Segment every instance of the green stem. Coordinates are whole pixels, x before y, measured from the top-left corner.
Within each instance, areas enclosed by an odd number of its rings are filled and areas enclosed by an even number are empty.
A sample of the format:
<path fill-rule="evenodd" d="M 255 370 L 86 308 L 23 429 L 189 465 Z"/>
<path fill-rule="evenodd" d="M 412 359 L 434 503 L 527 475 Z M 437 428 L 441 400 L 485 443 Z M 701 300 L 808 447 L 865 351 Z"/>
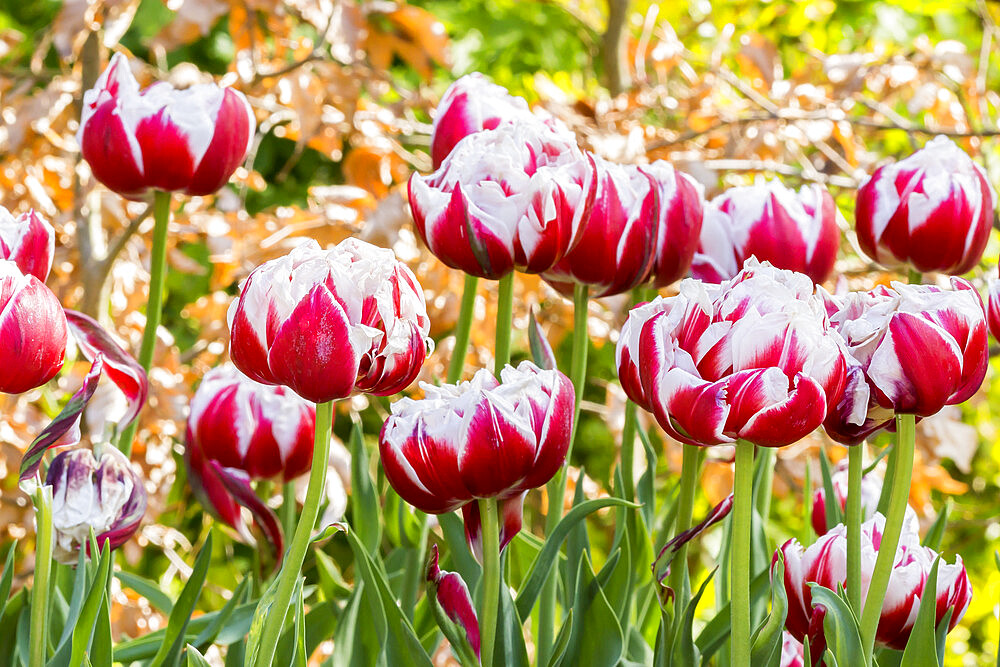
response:
<path fill-rule="evenodd" d="M 497 501 L 493 498 L 479 499 L 480 514 L 482 521 L 483 572 L 482 606 L 480 613 L 481 641 L 481 667 L 492 667 L 497 623 L 497 618 L 501 580 L 500 572 L 499 524 Z"/>
<path fill-rule="evenodd" d="M 862 614 L 860 631 L 866 665 L 871 664 L 877 627 L 894 562 L 910 490 L 915 441 L 915 419 L 913 414 L 898 414 L 896 418 L 897 439 L 892 484 L 885 526 L 869 589 Z"/>
<path fill-rule="evenodd" d="M 455 343 L 447 374 L 447 383 L 452 384 L 456 383 L 461 379 L 470 337 L 478 280 L 476 276 L 466 275 L 465 280 L 462 300 L 458 319 L 455 329 Z"/>
<path fill-rule="evenodd" d="M 847 525 L 847 588 L 848 600 L 856 615 L 860 613 L 862 601 L 861 592 L 861 532 L 862 514 L 861 501 L 862 463 L 863 445 L 859 444 L 848 448 L 849 470 L 845 520 Z M 836 502 L 836 499 L 826 499 L 826 502 Z"/>
<path fill-rule="evenodd" d="M 621 463 L 624 495 L 627 500 L 633 501 L 635 493 L 634 470 L 634 455 L 637 420 L 637 406 L 630 400 L 626 400 L 625 409 L 625 418 L 623 430 L 621 450 Z"/>
<path fill-rule="evenodd" d="M 512 327 L 513 293 L 513 282 L 514 276 L 513 271 L 500 279 L 499 284 L 496 325 L 495 344 L 495 364 L 494 373 L 499 378 L 501 369 L 509 363 Z"/>
<path fill-rule="evenodd" d="M 675 535 L 687 530 L 691 527 L 694 500 L 700 466 L 700 447 L 684 444 L 682 458 L 681 484 L 674 530 Z M 687 544 L 680 546 L 672 563 L 669 584 L 675 595 L 675 619 L 679 619 L 687 607 L 690 590 L 687 581 L 688 577 L 687 566 Z"/>
<path fill-rule="evenodd" d="M 156 344 L 157 332 L 161 321 L 165 287 L 166 271 L 167 236 L 170 214 L 171 193 L 157 190 L 154 195 L 154 226 L 152 243 L 149 293 L 146 311 L 146 320 L 138 360 L 144 370 L 149 371 L 151 367 Z M 118 447 L 124 454 L 129 455 L 138 425 L 138 417 L 123 431 L 118 441 Z"/>
<path fill-rule="evenodd" d="M 52 486 L 40 485 L 34 496 L 37 527 L 36 539 L 35 568 L 31 597 L 30 625 L 29 630 L 30 652 L 30 665 L 44 665 L 47 660 L 47 640 L 50 576 L 52 567 L 53 535 L 52 512 Z"/>
<path fill-rule="evenodd" d="M 752 503 L 754 444 L 740 439 L 736 445 L 736 450 L 733 517 L 733 541 L 731 552 L 730 572 L 731 578 L 731 626 L 732 630 L 731 663 L 732 667 L 750 667 L 751 646 L 750 641 L 751 628 L 750 607 L 750 562 Z"/>
<path fill-rule="evenodd" d="M 295 528 L 296 504 L 295 489 L 295 485 L 294 481 L 288 481 L 283 484 L 282 489 L 281 522 L 286 540 L 291 536 Z"/>
<path fill-rule="evenodd" d="M 260 643 L 260 648 L 255 664 L 262 667 L 272 665 L 275 651 L 298 577 L 302 567 L 323 498 L 328 464 L 333 403 L 325 402 L 316 405 L 315 438 L 313 456 L 305 502 L 277 580 L 274 601 L 268 610 Z"/>

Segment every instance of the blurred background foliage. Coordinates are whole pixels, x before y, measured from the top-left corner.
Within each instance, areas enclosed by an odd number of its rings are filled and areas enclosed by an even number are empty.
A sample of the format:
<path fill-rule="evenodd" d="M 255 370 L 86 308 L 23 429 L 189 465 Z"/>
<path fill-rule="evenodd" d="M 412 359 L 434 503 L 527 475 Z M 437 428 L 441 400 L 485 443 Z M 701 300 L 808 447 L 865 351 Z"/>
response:
<path fill-rule="evenodd" d="M 986 166 L 994 186 L 1000 185 L 999 4 L 982 0 L 706 0 L 657 2 L 612 0 L 413 0 L 408 2 L 304 0 L 1 0 L 0 16 L 0 203 L 15 212 L 33 206 L 53 221 L 59 233 L 56 265 L 49 283 L 66 304 L 98 315 L 137 348 L 148 279 L 148 207 L 124 201 L 94 185 L 74 140 L 81 92 L 94 81 L 114 49 L 141 61 L 140 80 L 167 78 L 182 87 L 210 75 L 247 93 L 260 129 L 247 165 L 218 196 L 192 199 L 176 212 L 171 231 L 169 297 L 153 375 L 153 392 L 133 457 L 145 467 L 152 499 L 142 535 L 124 548 L 126 567 L 176 593 L 211 520 L 191 498 L 180 461 L 187 402 L 202 373 L 226 357 L 225 311 L 241 280 L 259 262 L 284 253 L 302 235 L 331 243 L 352 234 L 391 248 L 414 268 L 426 290 L 438 350 L 424 369 L 423 380 L 444 377 L 463 278 L 429 255 L 412 233 L 404 185 L 412 170 L 427 171 L 431 110 L 447 85 L 461 74 L 478 70 L 564 119 L 586 148 L 625 163 L 666 158 L 701 181 L 708 196 L 761 175 L 829 185 L 847 219 L 837 280 L 857 289 L 895 278 L 858 255 L 850 227 L 855 186 L 880 162 L 903 156 L 940 131 L 949 134 Z M 923 422 L 911 500 L 926 527 L 949 501 L 952 521 L 942 549 L 964 557 L 976 590 L 969 612 L 950 638 L 947 665 L 987 665 L 996 661 L 1000 580 L 992 560 L 1000 535 L 1000 373 L 995 362 L 982 391 L 968 404 Z M 622 297 L 591 304 L 590 376 L 573 464 L 586 470 L 585 494 L 605 494 L 617 462 L 624 396 L 615 382 L 613 345 L 631 300 Z M 0 542 L 33 540 L 30 504 L 16 487 L 19 454 L 82 378 L 85 365 L 69 363 L 57 384 L 19 397 L 2 397 Z M 817 436 L 778 453 L 774 513 L 767 528 L 773 545 L 805 533 L 803 495 L 807 464 L 815 481 L 820 446 L 837 460 L 844 452 Z M 568 367 L 570 306 L 535 276 L 517 277 L 515 355 L 527 356 L 528 309 L 534 307 L 563 367 Z M 204 608 L 217 608 L 261 554 L 235 540 L 218 540 Z M 135 636 L 164 625 L 164 615 L 128 588 L 117 587 L 116 636 Z M 495 284 L 481 290 L 467 371 L 490 365 Z M 732 475 L 726 451 L 710 451 L 696 516 L 729 493 Z M 665 498 L 675 491 L 681 451 L 646 420 L 661 454 L 656 487 Z M 358 399 L 341 407 L 335 435 L 347 438 L 349 408 L 360 410 L 371 441 L 387 411 L 387 403 Z M 107 390 L 87 415 L 89 436 L 98 439 L 121 406 Z M 613 514 L 590 522 L 596 564 L 612 533 Z M 698 580 L 711 565 L 716 543 L 710 535 L 692 555 Z M 969 276 L 977 285 L 994 274 L 999 245 L 994 238 L 982 266 Z M 342 540 L 323 548 L 351 579 L 350 558 Z M 530 494 L 527 526 L 538 526 L 547 498 Z M 19 583 L 31 576 L 31 549 L 24 548 L 18 560 Z M 350 484 L 342 448 L 334 462 Z M 401 520 L 385 539 L 399 544 Z"/>

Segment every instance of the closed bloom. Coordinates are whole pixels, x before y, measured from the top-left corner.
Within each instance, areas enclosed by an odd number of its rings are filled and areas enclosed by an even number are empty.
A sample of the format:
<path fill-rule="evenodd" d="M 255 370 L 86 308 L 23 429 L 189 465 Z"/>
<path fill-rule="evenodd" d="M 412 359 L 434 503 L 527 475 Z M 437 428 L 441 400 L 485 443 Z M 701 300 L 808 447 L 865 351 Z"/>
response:
<path fill-rule="evenodd" d="M 14 262 L 0 259 L 0 350 L 3 360 L 0 370 L 0 392 L 14 394 L 28 391 L 44 384 L 54 377 L 63 365 L 68 333 L 66 316 L 56 296 L 36 276 L 22 273 Z"/>
<path fill-rule="evenodd" d="M 928 417 L 945 406 L 964 402 L 976 392 L 984 379 L 987 363 L 987 335 L 986 316 L 981 298 L 971 284 L 960 278 L 951 278 L 952 290 L 946 290 L 933 286 L 896 283 L 867 292 L 850 293 L 844 297 L 827 297 L 836 309 L 830 320 L 844 338 L 851 358 L 846 389 L 831 411 L 825 426 L 831 437 L 846 444 L 859 442 L 871 433 L 890 424 L 896 413 Z"/>
<path fill-rule="evenodd" d="M 517 367 L 504 367 L 499 383 L 488 371 L 480 370 L 470 381 L 437 386 L 421 384 L 426 396 L 420 400 L 404 398 L 396 402 L 380 434 L 380 454 L 387 479 L 403 499 L 424 512 L 438 514 L 463 508 L 467 535 L 474 548 L 479 546 L 480 520 L 477 499 L 498 498 L 502 520 L 501 548 L 520 530 L 523 499 L 528 490 L 543 485 L 559 470 L 566 456 L 573 418 L 574 390 L 568 378 L 557 370 L 542 370 L 526 360 Z"/>
<path fill-rule="evenodd" d="M 240 297 L 230 308 L 231 356 L 236 366 L 253 380 L 266 384 L 287 386 L 302 397 L 317 403 L 345 398 L 356 392 L 387 395 L 401 391 L 415 379 L 432 343 L 428 337 L 430 326 L 422 290 L 410 270 L 389 251 L 350 237 L 331 249 L 323 251 L 314 240 L 303 242 L 286 256 L 267 262 L 255 269 L 242 286 Z"/>
<path fill-rule="evenodd" d="M 437 544 L 432 544 L 431 555 L 426 576 L 429 591 L 449 620 L 464 631 L 465 639 L 477 657 L 480 657 L 480 632 L 478 619 L 467 584 L 458 573 L 441 570 L 439 566 L 439 554 Z"/>
<path fill-rule="evenodd" d="M 1000 279 L 994 278 L 989 280 L 988 289 L 988 299 L 987 308 L 989 329 L 995 339 L 1000 340 Z"/>
<path fill-rule="evenodd" d="M 921 272 L 935 271 L 956 275 L 968 272 L 980 261 L 992 226 L 996 198 L 983 169 L 947 137 L 939 136 L 927 143 L 923 148 L 904 160 L 878 168 L 858 190 L 856 205 L 856 225 L 858 241 L 863 251 L 882 265 L 909 263 Z"/>
<path fill-rule="evenodd" d="M 31 274 L 44 283 L 48 276 L 53 261 L 55 232 L 51 225 L 33 209 L 14 218 L 6 209 L 0 206 L 0 259 L 12 260 L 24 274 Z"/>
<path fill-rule="evenodd" d="M 199 84 L 183 90 L 174 89 L 169 83 L 159 82 L 141 91 L 124 55 L 117 53 L 92 90 L 85 91 L 82 116 L 77 136 L 82 152 L 96 178 L 110 189 L 127 198 L 140 199 L 150 190 L 180 191 L 190 195 L 208 195 L 220 189 L 244 160 L 256 128 L 252 110 L 242 93 L 212 84 Z"/>
<path fill-rule="evenodd" d="M 707 446 L 744 439 L 762 446 L 782 446 L 796 442 L 822 423 L 828 406 L 841 393 L 847 364 L 838 335 L 829 328 L 824 306 L 807 276 L 752 262 L 732 280 L 715 286 L 695 280 L 682 281 L 679 296 L 658 299 L 633 311 L 619 342 L 619 368 L 628 368 L 622 384 L 638 404 L 651 407 L 659 423 L 671 436 L 686 443 Z M 640 393 L 636 389 L 634 368 L 638 369 Z"/>
<path fill-rule="evenodd" d="M 409 201 L 417 230 L 431 251 L 446 265 L 482 278 L 497 279 L 516 269 L 528 273 L 540 273 L 554 266 L 576 242 L 581 225 L 588 218 L 596 190 L 595 166 L 578 148 L 572 138 L 533 123 L 503 124 L 496 129 L 472 134 L 458 144 L 437 171 L 428 176 L 414 174 L 409 181 Z"/>
<path fill-rule="evenodd" d="M 862 477 L 861 492 L 862 521 L 867 521 L 875 515 L 884 483 L 883 472 L 877 468 Z M 824 486 L 820 485 L 813 495 L 813 507 L 811 517 L 812 526 L 817 535 L 824 535 L 829 529 L 826 518 L 826 494 Z M 848 488 L 848 469 L 844 458 L 831 474 L 834 495 L 841 512 L 845 512 Z M 912 508 L 907 504 L 904 522 L 908 529 L 916 532 L 919 527 L 918 519 Z"/>
<path fill-rule="evenodd" d="M 562 260 L 544 274 L 545 279 L 562 292 L 570 291 L 571 283 L 579 283 L 591 286 L 593 297 L 608 296 L 625 292 L 642 283 L 649 277 L 657 251 L 656 245 L 660 214 L 657 192 L 658 188 L 653 178 L 634 165 L 618 165 L 594 156 L 598 175 L 597 193 L 590 216 L 585 220 L 578 242 Z"/>
<path fill-rule="evenodd" d="M 833 270 L 840 239 L 838 220 L 840 215 L 830 193 L 819 184 L 805 185 L 797 193 L 776 180 L 728 189 L 706 205 L 698 252 L 694 257 L 693 276 L 709 282 L 719 282 L 734 277 L 749 257 L 754 256 L 761 261 L 767 261 L 777 267 L 804 273 L 817 283 L 825 281 Z"/>
<path fill-rule="evenodd" d="M 89 449 L 77 449 L 64 452 L 54 457 L 47 471 L 45 483 L 53 488 L 53 526 L 55 534 L 54 557 L 62 563 L 76 563 L 80 547 L 88 543 L 90 531 L 94 531 L 99 547 L 107 540 L 112 550 L 127 541 L 138 528 L 146 509 L 147 495 L 141 476 L 134 470 L 126 456 L 112 446 L 103 446 L 98 460 Z"/>
<path fill-rule="evenodd" d="M 810 583 L 815 583 L 836 592 L 838 586 L 846 586 L 846 527 L 838 525 L 805 549 L 793 538 L 779 548 L 784 558 L 784 586 L 789 601 L 785 627 L 799 642 L 808 636 L 814 665 L 818 663 L 826 644 L 823 634 L 823 607 L 813 607 Z M 918 533 L 904 528 L 896 552 L 885 599 L 883 603 L 876 633 L 876 643 L 899 651 L 905 647 L 914 625 L 929 573 L 938 554 L 929 548 L 921 546 Z M 964 615 L 972 595 L 971 585 L 960 556 L 956 556 L 956 561 L 952 564 L 940 561 L 937 580 L 935 625 L 941 622 L 948 611 L 953 612 L 947 629 L 953 629 Z M 861 586 L 862 600 L 866 598 L 883 534 L 885 519 L 880 513 L 862 525 L 861 552 Z"/>
<path fill-rule="evenodd" d="M 699 242 L 703 216 L 703 196 L 701 186 L 688 175 L 678 172 L 666 161 L 658 160 L 640 169 L 653 179 L 657 193 L 658 205 L 658 218 L 656 238 L 656 248 L 650 280 L 652 286 L 658 288 L 666 286 L 682 278 L 688 271 Z"/>

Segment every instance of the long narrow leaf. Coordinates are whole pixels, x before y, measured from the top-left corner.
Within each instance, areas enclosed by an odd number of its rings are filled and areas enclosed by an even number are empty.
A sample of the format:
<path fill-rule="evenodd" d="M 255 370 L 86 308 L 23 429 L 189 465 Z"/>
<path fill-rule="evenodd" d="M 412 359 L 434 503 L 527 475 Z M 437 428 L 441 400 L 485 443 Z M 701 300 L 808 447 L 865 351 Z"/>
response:
<path fill-rule="evenodd" d="M 148 600 L 151 605 L 161 612 L 169 615 L 173 607 L 173 602 L 167 594 L 161 590 L 155 582 L 125 571 L 120 571 L 113 574 L 124 586 L 131 589 Z"/>
<path fill-rule="evenodd" d="M 71 665 L 79 665 L 82 661 L 85 654 L 89 652 L 96 628 L 96 620 L 103 599 L 107 594 L 111 560 L 110 544 L 106 542 L 102 550 L 96 576 L 92 579 L 90 588 L 79 615 L 72 637 Z"/>
<path fill-rule="evenodd" d="M 203 588 L 211 558 L 212 548 L 212 532 L 209 533 L 195 561 L 192 572 L 179 597 L 169 617 L 162 645 L 151 663 L 151 667 L 173 667 L 179 664 L 181 652 L 186 643 L 185 632 Z"/>
<path fill-rule="evenodd" d="M 352 486 L 351 491 L 352 513 L 352 527 L 357 533 L 358 538 L 370 554 L 376 554 L 381 540 L 381 521 L 378 498 L 374 488 L 368 466 L 369 456 L 365 444 L 360 420 L 356 420 L 353 425 L 351 435 L 351 464 Z"/>

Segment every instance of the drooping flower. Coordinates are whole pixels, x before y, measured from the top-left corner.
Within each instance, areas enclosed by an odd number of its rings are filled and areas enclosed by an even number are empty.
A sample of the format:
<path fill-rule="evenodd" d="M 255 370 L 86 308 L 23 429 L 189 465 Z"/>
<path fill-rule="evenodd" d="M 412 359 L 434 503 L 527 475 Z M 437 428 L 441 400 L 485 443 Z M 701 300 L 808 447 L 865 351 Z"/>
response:
<path fill-rule="evenodd" d="M 14 262 L 23 273 L 33 275 L 44 283 L 48 276 L 53 261 L 55 233 L 51 225 L 33 209 L 14 217 L 7 209 L 0 207 L 0 258 Z"/>
<path fill-rule="evenodd" d="M 498 498 L 501 506 L 501 549 L 520 530 L 522 502 L 527 491 L 545 484 L 559 469 L 566 456 L 573 418 L 574 390 L 568 378 L 557 370 L 542 370 L 526 360 L 517 367 L 504 367 L 499 383 L 488 371 L 480 370 L 470 381 L 436 386 L 421 384 L 426 397 L 419 400 L 404 398 L 395 403 L 380 435 L 380 456 L 389 483 L 404 500 L 423 511 L 438 514 L 462 508 L 465 518 L 467 537 L 475 550 L 480 544 L 479 498 Z"/>
<path fill-rule="evenodd" d="M 141 91 L 124 55 L 116 53 L 94 87 L 84 93 L 83 112 L 77 136 L 83 155 L 97 179 L 110 189 L 127 198 L 140 200 L 151 190 L 180 191 L 190 195 L 208 195 L 221 188 L 244 159 L 250 147 L 256 124 L 251 107 L 241 92 L 211 84 L 199 84 L 179 91 L 167 82 L 158 82 Z"/>
<path fill-rule="evenodd" d="M 0 260 L 0 348 L 4 361 L 0 369 L 0 392 L 15 394 L 28 391 L 44 384 L 53 378 L 63 366 L 68 334 L 66 317 L 56 296 L 35 275 L 23 273 L 13 261 Z"/>
<path fill-rule="evenodd" d="M 728 280 L 738 273 L 748 258 L 754 256 L 760 261 L 767 261 L 779 268 L 805 273 L 817 284 L 825 281 L 833 270 L 840 239 L 838 220 L 840 215 L 830 193 L 819 184 L 805 185 L 797 192 L 786 187 L 778 179 L 727 190 L 706 205 L 698 250 L 694 257 L 693 276 L 712 283 Z"/>
<path fill-rule="evenodd" d="M 414 174 L 409 181 L 409 201 L 418 233 L 430 249 L 444 264 L 482 278 L 498 279 L 516 269 L 528 273 L 541 273 L 554 266 L 576 242 L 581 227 L 589 215 L 596 191 L 595 165 L 578 149 L 572 138 L 535 124 L 504 124 L 493 130 L 474 133 L 458 143 L 437 171 L 428 176 Z"/>
<path fill-rule="evenodd" d="M 652 286 L 657 288 L 664 287 L 681 279 L 689 270 L 699 242 L 703 217 L 703 188 L 689 176 L 677 171 L 666 161 L 658 160 L 639 169 L 652 177 L 656 187 L 659 211 L 656 239 L 656 248 L 650 279 Z"/>
<path fill-rule="evenodd" d="M 288 386 L 305 399 L 318 403 L 345 398 L 356 392 L 387 395 L 401 391 L 414 380 L 432 344 L 428 336 L 430 326 L 422 290 L 411 271 L 389 251 L 350 237 L 330 250 L 322 250 L 313 239 L 300 244 L 287 255 L 264 263 L 249 275 L 229 312 L 232 361 L 249 378 L 265 384 Z"/>
<path fill-rule="evenodd" d="M 860 248 L 878 263 L 885 265 L 908 263 L 921 272 L 935 271 L 955 275 L 966 273 L 980 261 L 992 226 L 996 197 L 983 169 L 950 139 L 941 135 L 907 158 L 878 168 L 859 189 L 856 204 L 856 227 Z"/>

